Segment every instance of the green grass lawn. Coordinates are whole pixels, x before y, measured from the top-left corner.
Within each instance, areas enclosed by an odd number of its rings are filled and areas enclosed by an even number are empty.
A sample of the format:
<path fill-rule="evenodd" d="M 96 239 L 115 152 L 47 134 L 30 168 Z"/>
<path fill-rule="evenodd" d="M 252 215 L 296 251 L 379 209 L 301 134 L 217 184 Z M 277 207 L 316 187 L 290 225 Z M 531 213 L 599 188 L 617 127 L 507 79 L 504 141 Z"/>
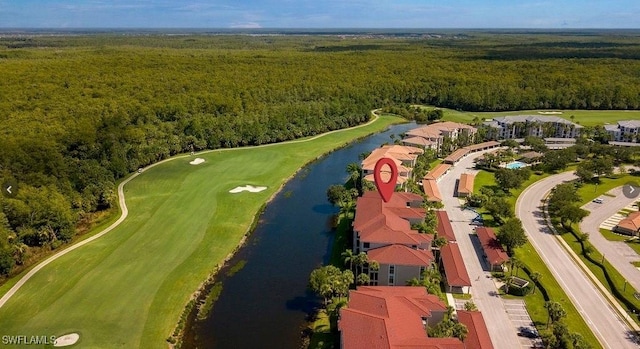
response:
<path fill-rule="evenodd" d="M 249 227 L 259 209 L 297 169 L 320 155 L 365 135 L 382 130 L 390 124 L 403 121 L 398 118 L 384 116 L 371 125 L 329 134 L 312 141 L 286 143 L 257 148 L 243 148 L 197 154 L 207 162 L 196 166 L 190 165 L 191 157 L 180 157 L 145 171 L 124 188 L 130 215 L 118 228 L 103 237 L 56 260 L 28 281 L 0 310 L 0 326 L 3 334 L 38 335 L 60 335 L 71 332 L 81 333 L 81 347 L 110 348 L 167 348 L 165 340 L 172 332 L 185 305 L 203 280 L 234 250 Z M 268 190 L 258 193 L 229 194 L 229 189 L 246 184 L 267 186 Z M 9 283 L 0 288 L 0 295 L 9 289 Z"/>
<path fill-rule="evenodd" d="M 566 322 L 571 332 L 576 332 L 581 334 L 589 343 L 593 343 L 594 348 L 599 347 L 598 341 L 584 320 L 545 264 L 530 243 L 526 243 L 525 245 L 515 250 L 515 257 L 524 262 L 531 271 L 541 273 L 540 282 L 546 290 L 551 300 L 559 302 L 567 312 Z M 533 321 L 539 329 L 545 329 L 547 320 L 547 312 L 544 307 L 545 301 L 541 293 L 537 290 L 535 294 L 530 294 L 524 297 L 527 309 Z M 512 194 L 505 199 L 514 207 L 517 199 L 522 192 L 529 186 L 537 181 L 549 176 L 549 174 L 544 174 L 540 175 L 532 174 L 530 178 L 518 189 L 513 189 L 509 192 Z M 485 171 L 480 171 L 476 177 L 476 181 L 474 185 L 474 192 L 478 193 L 481 185 L 492 186 L 496 185 L 494 177 L 492 173 Z M 529 279 L 524 272 L 520 272 L 518 277 Z"/>
<path fill-rule="evenodd" d="M 531 271 L 540 273 L 540 282 L 548 293 L 549 298 L 553 301 L 560 303 L 567 314 L 565 321 L 570 331 L 579 333 L 584 337 L 587 342 L 592 344 L 596 348 L 600 348 L 599 342 L 589 327 L 546 265 L 542 260 L 531 244 L 527 242 L 525 245 L 515 250 L 515 257 L 524 262 Z M 539 329 L 544 329 L 546 325 L 548 315 L 544 307 L 545 301 L 538 290 L 535 294 L 530 294 L 525 297 L 525 301 L 526 307 L 533 321 Z"/>
<path fill-rule="evenodd" d="M 599 230 L 602 235 L 606 239 L 610 241 L 625 241 L 629 239 L 629 236 L 621 235 L 622 234 L 617 234 L 611 231 L 611 230 L 600 228 Z"/>
<path fill-rule="evenodd" d="M 590 202 L 592 200 L 601 195 L 603 195 L 610 190 L 621 186 L 630 181 L 637 181 L 639 177 L 629 174 L 622 175 L 620 174 L 615 174 L 608 177 L 602 177 L 599 184 L 592 184 L 590 183 L 582 185 L 578 190 L 578 193 L 584 203 Z"/>
<path fill-rule="evenodd" d="M 627 245 L 631 248 L 639 255 L 640 255 L 640 240 L 636 239 L 634 240 L 632 240 L 626 241 Z"/>
<path fill-rule="evenodd" d="M 563 114 L 555 115 L 580 124 L 586 126 L 602 125 L 606 122 L 611 123 L 615 123 L 620 120 L 640 119 L 640 111 L 616 110 L 559 110 Z M 482 120 L 500 116 L 515 115 L 543 115 L 538 113 L 547 111 L 549 110 L 530 110 L 502 112 L 470 112 L 441 108 L 444 112 L 443 120 L 467 123 L 471 123 L 476 117 Z M 574 115 L 574 119 L 570 118 Z"/>
<path fill-rule="evenodd" d="M 624 296 L 627 299 L 633 303 L 636 307 L 640 308 L 640 301 L 635 298 L 634 295 L 637 291 L 630 285 L 626 284 L 625 278 L 603 257 L 601 253 L 594 249 L 590 254 L 592 258 L 598 261 L 604 261 L 604 264 L 608 270 L 609 276 L 616 287 Z M 590 270 L 607 290 L 612 294 L 613 294 L 611 286 L 608 283 L 602 269 L 590 261 L 582 255 L 581 247 L 579 241 L 570 233 L 564 233 L 561 236 L 574 252 Z M 580 234 L 581 232 L 578 225 L 574 223 L 573 229 Z M 636 322 L 640 324 L 637 317 L 632 317 Z M 624 308 L 624 303 L 619 304 Z"/>

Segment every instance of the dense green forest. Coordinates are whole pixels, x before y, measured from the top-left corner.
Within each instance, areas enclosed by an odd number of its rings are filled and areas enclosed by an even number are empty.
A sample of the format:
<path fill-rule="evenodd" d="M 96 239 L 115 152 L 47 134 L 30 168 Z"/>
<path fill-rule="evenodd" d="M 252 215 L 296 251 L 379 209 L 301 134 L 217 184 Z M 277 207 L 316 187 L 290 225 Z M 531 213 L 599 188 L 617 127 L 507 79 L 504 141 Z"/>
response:
<path fill-rule="evenodd" d="M 21 185 L 17 198 L 0 197 L 0 275 L 7 275 L 76 235 L 79 228 L 96 219 L 97 214 L 116 206 L 115 182 L 140 167 L 181 152 L 277 142 L 312 135 L 365 122 L 372 108 L 413 103 L 476 111 L 494 111 L 542 108 L 569 109 L 640 109 L 640 34 L 636 32 L 508 33 L 468 32 L 455 34 L 413 36 L 355 35 L 138 35 L 108 34 L 80 36 L 0 36 L 0 181 L 15 180 Z"/>

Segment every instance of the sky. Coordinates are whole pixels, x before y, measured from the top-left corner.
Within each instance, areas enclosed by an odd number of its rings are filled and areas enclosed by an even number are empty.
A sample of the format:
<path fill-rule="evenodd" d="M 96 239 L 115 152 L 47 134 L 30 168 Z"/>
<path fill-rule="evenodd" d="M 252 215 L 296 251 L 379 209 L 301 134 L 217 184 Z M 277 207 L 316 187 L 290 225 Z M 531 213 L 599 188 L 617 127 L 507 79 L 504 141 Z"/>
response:
<path fill-rule="evenodd" d="M 0 27 L 5 28 L 560 28 L 640 28 L 640 0 L 439 0 L 192 0 L 0 0 Z"/>

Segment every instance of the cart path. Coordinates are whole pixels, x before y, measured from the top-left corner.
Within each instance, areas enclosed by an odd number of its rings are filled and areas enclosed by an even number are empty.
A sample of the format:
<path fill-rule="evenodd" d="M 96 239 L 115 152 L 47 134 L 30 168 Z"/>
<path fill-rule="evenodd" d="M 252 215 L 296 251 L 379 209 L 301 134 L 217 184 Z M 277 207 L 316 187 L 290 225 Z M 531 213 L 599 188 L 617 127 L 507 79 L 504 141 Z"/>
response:
<path fill-rule="evenodd" d="M 0 308 L 30 279 L 37 273 L 51 263 L 61 257 L 91 242 L 96 240 L 110 232 L 120 225 L 128 217 L 128 209 L 126 205 L 124 191 L 124 186 L 142 173 L 137 172 L 132 175 L 120 183 L 117 190 L 118 196 L 118 202 L 121 209 L 121 215 L 114 223 L 97 234 L 70 246 L 39 263 L 28 272 L 12 287 L 0 298 Z M 378 113 L 380 109 L 375 109 L 370 112 L 373 118 L 366 123 L 349 128 L 330 131 L 319 135 L 304 139 L 246 147 L 230 148 L 208 150 L 200 152 L 194 155 L 216 152 L 244 150 L 246 149 L 267 147 L 285 144 L 309 142 L 334 133 L 356 129 L 370 125 L 379 120 Z M 191 157 L 192 155 L 188 154 L 184 154 L 169 158 L 147 166 L 144 171 L 167 162 L 183 158 Z"/>

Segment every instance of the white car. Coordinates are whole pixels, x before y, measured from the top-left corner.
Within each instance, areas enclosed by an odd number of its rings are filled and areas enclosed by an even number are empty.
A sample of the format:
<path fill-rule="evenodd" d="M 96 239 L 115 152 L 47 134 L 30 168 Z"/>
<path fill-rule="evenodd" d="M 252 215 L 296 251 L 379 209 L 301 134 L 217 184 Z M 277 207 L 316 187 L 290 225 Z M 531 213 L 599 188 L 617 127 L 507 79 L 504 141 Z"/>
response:
<path fill-rule="evenodd" d="M 599 198 L 597 198 L 592 201 L 595 203 L 601 204 L 603 203 L 603 199 Z"/>

